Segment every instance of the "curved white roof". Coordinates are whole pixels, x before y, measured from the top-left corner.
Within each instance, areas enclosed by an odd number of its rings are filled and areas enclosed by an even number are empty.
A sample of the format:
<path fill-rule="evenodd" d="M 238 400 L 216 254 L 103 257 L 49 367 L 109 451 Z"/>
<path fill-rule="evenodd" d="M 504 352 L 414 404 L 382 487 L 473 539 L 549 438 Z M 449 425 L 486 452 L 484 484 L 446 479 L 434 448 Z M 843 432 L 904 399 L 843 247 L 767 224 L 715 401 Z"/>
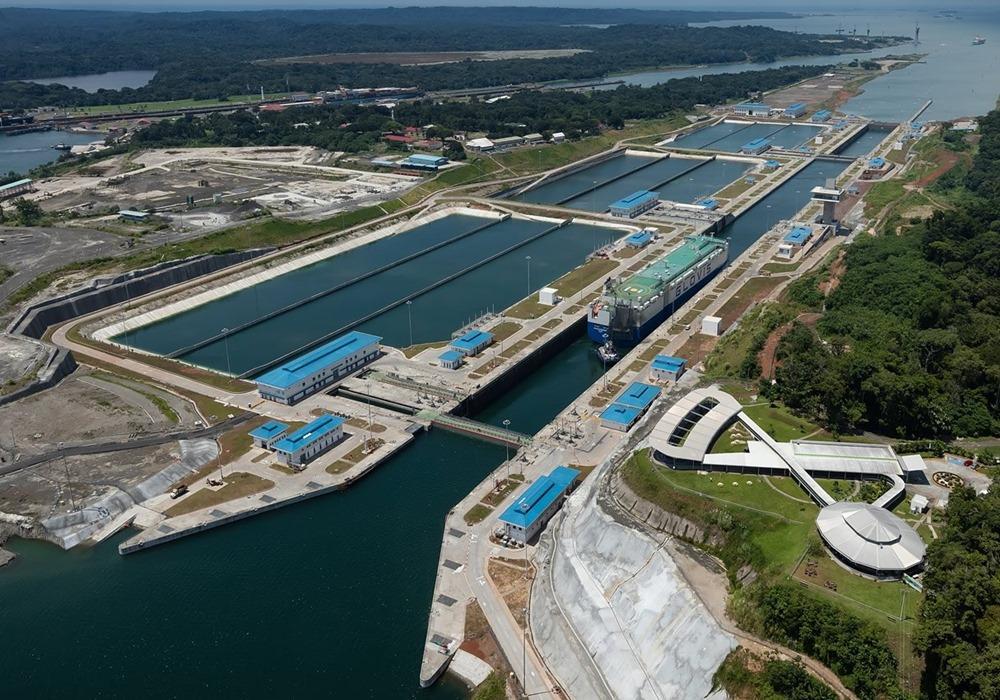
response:
<path fill-rule="evenodd" d="M 649 440 L 651 446 L 659 452 L 672 458 L 702 461 L 717 436 L 742 409 L 741 404 L 729 394 L 714 386 L 691 391 L 669 408 L 650 433 Z"/>
<path fill-rule="evenodd" d="M 884 573 L 905 572 L 923 563 L 926 548 L 918 534 L 903 520 L 884 508 L 864 503 L 840 502 L 822 508 L 816 520 L 818 531 L 828 546 L 849 562 L 865 570 Z"/>

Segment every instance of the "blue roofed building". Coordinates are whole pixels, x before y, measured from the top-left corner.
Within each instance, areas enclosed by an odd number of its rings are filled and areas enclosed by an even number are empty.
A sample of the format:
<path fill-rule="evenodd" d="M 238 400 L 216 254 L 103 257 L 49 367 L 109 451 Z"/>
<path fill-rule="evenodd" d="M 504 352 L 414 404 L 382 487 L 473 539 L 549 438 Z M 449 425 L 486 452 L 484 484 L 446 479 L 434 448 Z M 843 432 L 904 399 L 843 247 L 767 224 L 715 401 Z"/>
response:
<path fill-rule="evenodd" d="M 32 180 L 28 178 L 24 178 L 0 186 L 0 200 L 6 199 L 27 193 L 31 191 L 32 184 Z"/>
<path fill-rule="evenodd" d="M 717 199 L 713 198 L 702 198 L 696 202 L 696 205 L 704 209 L 709 210 L 714 210 L 718 208 L 719 204 Z"/>
<path fill-rule="evenodd" d="M 266 449 L 271 449 L 274 443 L 284 438 L 288 430 L 288 425 L 279 421 L 271 420 L 256 428 L 250 431 L 249 435 L 252 439 L 254 446 Z"/>
<path fill-rule="evenodd" d="M 651 242 L 653 238 L 653 233 L 647 230 L 643 230 L 630 235 L 625 239 L 625 243 L 628 247 L 637 248 L 643 248 Z"/>
<path fill-rule="evenodd" d="M 745 102 L 737 104 L 733 108 L 733 113 L 742 116 L 769 116 L 771 109 L 770 105 L 758 102 Z"/>
<path fill-rule="evenodd" d="M 436 170 L 448 163 L 448 159 L 443 156 L 438 156 L 423 154 L 413 154 L 401 161 L 400 165 L 405 168 L 428 170 Z"/>
<path fill-rule="evenodd" d="M 770 159 L 764 162 L 764 168 L 771 170 L 775 170 L 779 168 L 781 164 L 778 160 Z"/>
<path fill-rule="evenodd" d="M 558 466 L 550 474 L 540 477 L 525 490 L 501 515 L 499 519 L 504 527 L 505 535 L 517 542 L 526 543 L 533 539 L 560 507 L 564 498 L 572 489 L 580 475 L 580 471 L 564 466 Z"/>
<path fill-rule="evenodd" d="M 741 145 L 740 152 L 744 154 L 757 155 L 767 151 L 770 147 L 770 140 L 766 138 L 758 138 Z"/>
<path fill-rule="evenodd" d="M 609 208 L 610 215 L 621 218 L 633 218 L 657 206 L 659 202 L 659 193 L 644 190 L 640 190 L 618 200 L 612 203 Z"/>
<path fill-rule="evenodd" d="M 811 118 L 811 121 L 815 123 L 820 123 L 829 121 L 832 116 L 832 112 L 829 110 L 823 109 L 825 110 L 820 110 L 814 113 Z"/>
<path fill-rule="evenodd" d="M 792 118 L 798 118 L 805 114 L 806 110 L 806 104 L 801 102 L 796 102 L 784 108 L 783 113 L 785 117 Z"/>
<path fill-rule="evenodd" d="M 330 414 L 324 414 L 301 428 L 273 444 L 273 448 L 279 459 L 288 465 L 298 467 L 304 465 L 342 440 L 344 436 L 343 429 L 344 419 Z"/>
<path fill-rule="evenodd" d="M 610 406 L 602 412 L 600 416 L 601 424 L 605 427 L 623 431 L 629 430 L 649 408 L 661 392 L 660 388 L 640 382 L 634 382 L 615 398 Z"/>
<path fill-rule="evenodd" d="M 651 376 L 658 381 L 677 381 L 684 372 L 686 365 L 686 360 L 678 357 L 663 355 L 657 355 L 651 364 Z"/>
<path fill-rule="evenodd" d="M 381 337 L 354 331 L 322 345 L 258 376 L 254 381 L 262 398 L 289 405 L 297 402 L 360 369 L 379 356 Z"/>
<path fill-rule="evenodd" d="M 447 369 L 456 370 L 460 368 L 463 362 L 464 356 L 462 353 L 457 350 L 447 350 L 439 355 L 438 358 L 440 366 Z"/>
<path fill-rule="evenodd" d="M 870 179 L 879 178 L 887 174 L 893 168 L 893 164 L 884 158 L 876 155 L 868 160 L 866 166 L 861 175 L 861 179 Z"/>
<path fill-rule="evenodd" d="M 493 343 L 493 334 L 477 329 L 473 329 L 454 339 L 450 342 L 450 347 L 466 356 L 475 356 Z"/>
<path fill-rule="evenodd" d="M 790 230 L 779 245 L 776 256 L 785 259 L 792 259 L 809 241 L 813 235 L 813 229 L 809 226 L 797 225 Z"/>

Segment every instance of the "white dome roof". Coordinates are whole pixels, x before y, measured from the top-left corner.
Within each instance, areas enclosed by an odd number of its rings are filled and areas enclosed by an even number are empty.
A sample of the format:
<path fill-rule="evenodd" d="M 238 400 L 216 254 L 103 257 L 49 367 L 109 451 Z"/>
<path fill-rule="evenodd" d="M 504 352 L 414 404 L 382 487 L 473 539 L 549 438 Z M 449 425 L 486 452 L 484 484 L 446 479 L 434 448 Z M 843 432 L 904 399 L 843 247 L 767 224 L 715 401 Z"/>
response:
<path fill-rule="evenodd" d="M 906 572 L 922 563 L 927 549 L 918 534 L 904 521 L 887 510 L 865 503 L 841 502 L 823 508 L 817 518 L 817 528 L 825 543 L 843 558 L 863 569 L 883 573 Z"/>

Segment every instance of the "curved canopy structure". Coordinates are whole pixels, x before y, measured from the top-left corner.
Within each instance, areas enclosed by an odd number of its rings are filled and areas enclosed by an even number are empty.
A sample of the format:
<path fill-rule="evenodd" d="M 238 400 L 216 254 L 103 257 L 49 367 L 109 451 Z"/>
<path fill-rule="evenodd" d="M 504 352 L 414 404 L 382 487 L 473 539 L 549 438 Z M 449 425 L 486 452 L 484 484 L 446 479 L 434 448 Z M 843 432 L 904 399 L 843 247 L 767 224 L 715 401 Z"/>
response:
<path fill-rule="evenodd" d="M 900 518 L 884 508 L 864 503 L 840 502 L 821 509 L 816 522 L 819 533 L 826 544 L 839 558 L 852 567 L 878 577 L 898 577 L 921 566 L 923 562 L 926 548 L 918 534 Z"/>

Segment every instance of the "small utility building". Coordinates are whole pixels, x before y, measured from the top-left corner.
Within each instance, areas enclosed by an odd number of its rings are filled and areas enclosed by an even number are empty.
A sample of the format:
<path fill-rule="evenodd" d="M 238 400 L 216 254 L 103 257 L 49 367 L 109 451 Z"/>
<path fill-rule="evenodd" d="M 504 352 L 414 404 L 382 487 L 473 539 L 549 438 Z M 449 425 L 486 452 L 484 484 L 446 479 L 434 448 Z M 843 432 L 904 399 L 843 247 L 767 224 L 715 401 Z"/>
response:
<path fill-rule="evenodd" d="M 605 427 L 625 432 L 629 430 L 644 414 L 661 392 L 659 388 L 652 385 L 639 382 L 633 382 L 600 415 L 601 424 Z"/>
<path fill-rule="evenodd" d="M 825 110 L 820 110 L 814 113 L 811 118 L 811 121 L 815 123 L 821 123 L 829 121 L 832 116 L 832 111 L 823 109 Z"/>
<path fill-rule="evenodd" d="M 659 202 L 659 197 L 658 193 L 644 190 L 635 192 L 612 203 L 609 208 L 612 216 L 623 218 L 633 218 L 657 206 Z"/>
<path fill-rule="evenodd" d="M 473 329 L 454 339 L 450 342 L 450 347 L 466 356 L 473 356 L 477 355 L 493 343 L 493 334 L 481 330 Z"/>
<path fill-rule="evenodd" d="M 566 494 L 570 492 L 580 474 L 578 470 L 560 465 L 549 474 L 541 477 L 531 484 L 517 500 L 503 512 L 499 520 L 503 525 L 506 536 L 518 542 L 525 543 L 530 542 L 558 510 Z"/>
<path fill-rule="evenodd" d="M 438 357 L 439 363 L 441 367 L 452 370 L 456 370 L 460 368 L 463 362 L 464 356 L 460 351 L 451 349 L 441 353 Z"/>
<path fill-rule="evenodd" d="M 149 219 L 150 215 L 148 212 L 145 212 L 133 210 L 119 210 L 119 218 L 124 221 L 130 222 L 141 223 Z"/>
<path fill-rule="evenodd" d="M 265 423 L 249 432 L 249 434 L 252 439 L 254 446 L 266 449 L 272 449 L 274 443 L 280 440 L 286 436 L 289 426 L 281 422 L 272 420 Z"/>
<path fill-rule="evenodd" d="M 273 448 L 279 459 L 289 466 L 302 466 L 341 441 L 344 437 L 343 430 L 344 419 L 330 414 L 324 414 L 300 429 L 273 444 Z"/>
<path fill-rule="evenodd" d="M 422 154 L 412 154 L 400 163 L 401 167 L 405 168 L 423 170 L 437 170 L 448 163 L 448 159 L 443 156 L 438 156 Z"/>
<path fill-rule="evenodd" d="M 644 230 L 632 234 L 627 237 L 625 241 L 626 246 L 633 248 L 645 248 L 652 240 L 653 236 L 652 231 Z"/>
<path fill-rule="evenodd" d="M 381 337 L 354 331 L 318 347 L 257 377 L 255 381 L 262 398 L 290 405 L 341 379 L 368 364 L 379 356 Z"/>
<path fill-rule="evenodd" d="M 686 362 L 683 358 L 663 355 L 657 355 L 651 364 L 650 374 L 656 381 L 677 381 L 681 376 L 685 370 Z"/>
<path fill-rule="evenodd" d="M 811 228 L 807 226 L 794 226 L 786 235 L 777 250 L 776 257 L 787 259 L 791 259 L 808 243 L 814 233 Z"/>

